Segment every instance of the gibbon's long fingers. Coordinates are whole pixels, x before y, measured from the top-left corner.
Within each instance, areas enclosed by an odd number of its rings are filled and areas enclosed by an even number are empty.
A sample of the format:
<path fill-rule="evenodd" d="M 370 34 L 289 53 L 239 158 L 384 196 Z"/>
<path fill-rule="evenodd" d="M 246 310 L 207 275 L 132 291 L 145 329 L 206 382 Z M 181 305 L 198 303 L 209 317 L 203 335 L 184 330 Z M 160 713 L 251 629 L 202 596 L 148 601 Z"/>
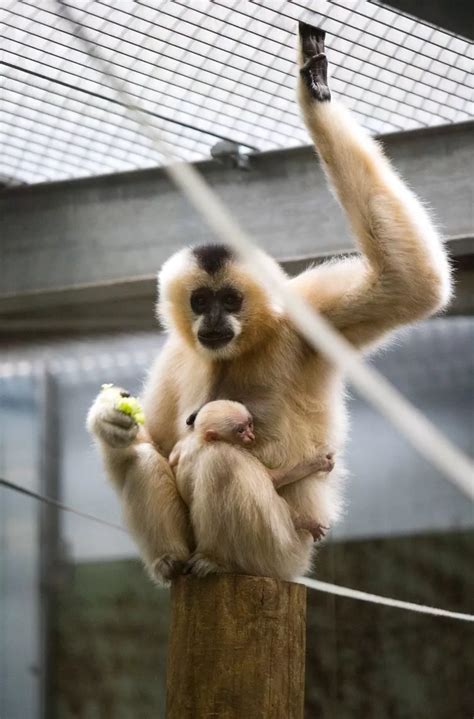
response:
<path fill-rule="evenodd" d="M 306 87 L 313 98 L 319 102 L 329 101 L 332 97 L 328 86 L 327 75 L 328 62 L 324 50 L 324 43 L 325 33 L 321 29 L 313 27 L 305 23 L 299 22 L 299 29 L 302 53 L 304 64 L 300 70 L 300 73 Z"/>
<path fill-rule="evenodd" d="M 298 26 L 300 39 L 304 62 L 305 62 L 314 56 L 325 52 L 325 48 L 324 44 L 325 38 L 325 31 L 320 28 L 317 28 L 307 23 L 300 21 Z"/>
<path fill-rule="evenodd" d="M 118 426 L 125 429 L 129 429 L 137 424 L 133 418 L 133 417 L 113 408 L 106 408 L 101 415 L 102 421 L 114 425 Z"/>

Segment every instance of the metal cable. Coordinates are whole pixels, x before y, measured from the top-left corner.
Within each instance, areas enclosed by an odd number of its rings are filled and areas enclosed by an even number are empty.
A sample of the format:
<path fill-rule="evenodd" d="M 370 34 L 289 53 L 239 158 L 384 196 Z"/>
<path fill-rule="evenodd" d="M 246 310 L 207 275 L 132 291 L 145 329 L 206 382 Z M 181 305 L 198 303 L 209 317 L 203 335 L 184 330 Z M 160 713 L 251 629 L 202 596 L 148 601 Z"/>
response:
<path fill-rule="evenodd" d="M 307 577 L 299 577 L 296 582 L 304 585 L 308 588 L 338 596 L 409 611 L 440 617 L 470 622 L 474 622 L 474 615 L 442 609 L 420 604 L 377 595 L 330 583 L 325 582 Z M 4 479 L 0 477 L 0 486 L 24 495 L 60 510 L 65 511 L 107 527 L 127 533 L 126 529 L 122 526 L 91 514 L 77 509 L 51 498 Z"/>

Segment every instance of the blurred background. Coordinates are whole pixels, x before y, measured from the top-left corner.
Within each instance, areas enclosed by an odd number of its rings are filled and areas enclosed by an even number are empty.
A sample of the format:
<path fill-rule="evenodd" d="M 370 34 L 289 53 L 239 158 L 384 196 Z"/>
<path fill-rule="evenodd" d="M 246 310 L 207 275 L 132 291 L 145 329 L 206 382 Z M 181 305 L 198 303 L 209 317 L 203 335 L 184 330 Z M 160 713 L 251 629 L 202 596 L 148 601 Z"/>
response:
<path fill-rule="evenodd" d="M 433 209 L 452 254 L 457 294 L 447 314 L 412 327 L 372 360 L 376 367 L 466 453 L 473 452 L 474 256 L 472 161 L 474 141 L 469 81 L 473 16 L 467 2 L 285 2 L 220 0 L 216 2 L 67 1 L 68 10 L 90 40 L 89 54 L 55 0 L 0 1 L 2 46 L 2 94 L 0 143 L 0 478 L 120 525 L 120 505 L 105 478 L 84 424 L 87 410 L 103 382 L 114 382 L 137 394 L 165 339 L 154 316 L 156 270 L 172 252 L 188 243 L 211 241 L 209 231 L 165 176 L 162 158 L 127 112 L 90 55 L 97 48 L 176 156 L 194 162 L 248 231 L 293 275 L 309 264 L 355 248 L 342 214 L 328 191 L 295 103 L 294 32 L 298 18 L 326 29 L 332 88 L 370 132 L 378 135 L 400 172 Z M 7 719 L 144 719 L 163 717 L 169 592 L 155 588 L 144 574 L 133 543 L 124 531 L 52 507 L 0 485 L 0 717 Z M 406 441 L 349 387 L 350 426 L 346 515 L 317 556 L 315 577 L 361 590 L 463 612 L 472 612 L 473 508 L 466 498 L 417 454 Z M 472 716 L 473 657 L 469 625 L 308 592 L 306 719 L 429 719 Z"/>

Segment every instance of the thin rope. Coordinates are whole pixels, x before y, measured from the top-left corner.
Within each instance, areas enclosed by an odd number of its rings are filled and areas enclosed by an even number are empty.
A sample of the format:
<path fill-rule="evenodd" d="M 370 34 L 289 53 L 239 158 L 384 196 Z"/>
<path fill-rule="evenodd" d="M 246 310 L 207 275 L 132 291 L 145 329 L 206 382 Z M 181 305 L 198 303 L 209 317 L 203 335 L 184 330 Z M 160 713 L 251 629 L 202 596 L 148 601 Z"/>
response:
<path fill-rule="evenodd" d="M 471 622 L 474 621 L 474 615 L 450 611 L 428 606 L 385 597 L 309 578 L 301 577 L 295 581 L 312 589 L 334 595 L 381 605 L 442 617 Z M 38 501 L 45 503 L 63 511 L 66 511 L 108 527 L 127 533 L 125 528 L 117 524 L 108 521 L 91 514 L 83 512 L 12 482 L 0 478 L 0 485 L 10 490 L 18 492 Z"/>
<path fill-rule="evenodd" d="M 290 319 L 311 345 L 325 354 L 347 377 L 366 399 L 381 412 L 418 451 L 468 497 L 474 500 L 474 466 L 468 457 L 460 450 L 419 411 L 412 405 L 378 372 L 364 363 L 355 348 L 318 313 L 292 291 L 276 271 L 272 272 L 261 253 L 197 170 L 190 163 L 175 162 L 155 128 L 148 121 L 146 113 L 137 105 L 130 102 L 126 85 L 110 71 L 108 64 L 96 47 L 92 47 L 85 30 L 76 23 L 65 0 L 55 0 L 70 23 L 76 37 L 83 43 L 103 74 L 108 78 L 126 111 L 139 125 L 170 163 L 163 168 L 216 235 L 235 249 L 257 276 L 283 304 Z"/>
<path fill-rule="evenodd" d="M 295 581 L 317 591 L 352 599 L 409 611 L 447 618 L 470 622 L 474 622 L 474 615 L 446 610 L 426 605 L 399 600 L 353 589 L 346 587 L 309 578 L 301 577 Z"/>
<path fill-rule="evenodd" d="M 25 495 L 36 500 L 54 507 L 63 511 L 69 512 L 81 517 L 112 528 L 127 533 L 126 529 L 118 524 L 107 521 L 92 514 L 81 511 L 60 502 L 52 498 L 48 497 L 2 478 L 0 478 L 0 485 L 6 488 Z"/>

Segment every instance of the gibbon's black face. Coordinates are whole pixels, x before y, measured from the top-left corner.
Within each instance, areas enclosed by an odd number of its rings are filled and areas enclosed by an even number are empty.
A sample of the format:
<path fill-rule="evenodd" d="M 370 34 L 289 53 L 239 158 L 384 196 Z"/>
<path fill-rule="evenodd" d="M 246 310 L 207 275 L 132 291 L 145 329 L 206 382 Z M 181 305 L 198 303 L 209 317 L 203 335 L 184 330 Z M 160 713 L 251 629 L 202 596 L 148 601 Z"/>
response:
<path fill-rule="evenodd" d="M 241 310 L 243 299 L 242 294 L 235 288 L 230 285 L 225 285 L 216 291 L 206 286 L 201 286 L 192 292 L 190 298 L 191 309 L 198 318 L 197 338 L 201 345 L 208 349 L 220 349 L 230 342 L 240 330 L 240 324 L 235 315 Z"/>
<path fill-rule="evenodd" d="M 211 244 L 197 247 L 193 249 L 193 254 L 200 270 L 204 271 L 209 277 L 209 285 L 204 281 L 202 285 L 193 290 L 190 296 L 191 309 L 196 317 L 194 324 L 194 333 L 201 346 L 209 350 L 220 350 L 231 342 L 241 331 L 241 324 L 237 317 L 243 302 L 243 295 L 233 284 L 229 278 L 226 279 L 226 273 L 234 258 L 232 250 L 224 245 Z M 216 283 L 216 278 L 220 274 L 222 283 Z"/>

